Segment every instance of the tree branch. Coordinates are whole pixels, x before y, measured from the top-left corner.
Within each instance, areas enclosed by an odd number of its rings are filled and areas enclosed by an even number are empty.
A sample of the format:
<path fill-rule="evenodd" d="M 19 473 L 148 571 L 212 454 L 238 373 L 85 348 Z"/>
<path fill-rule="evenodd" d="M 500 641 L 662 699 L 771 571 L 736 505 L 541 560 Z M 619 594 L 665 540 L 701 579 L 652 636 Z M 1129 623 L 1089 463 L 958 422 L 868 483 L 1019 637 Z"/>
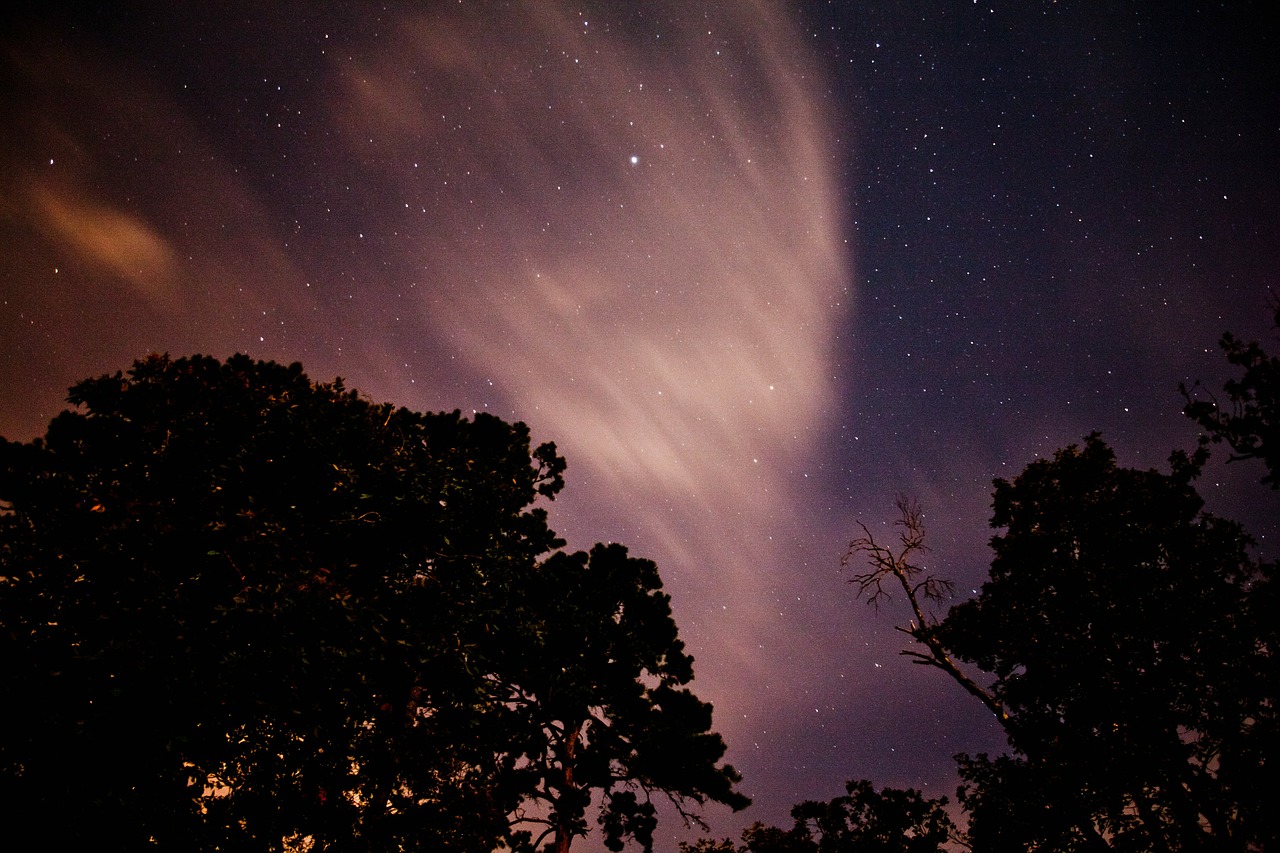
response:
<path fill-rule="evenodd" d="M 951 597 L 954 588 L 950 581 L 929 574 L 913 561 L 914 555 L 927 553 L 923 515 L 918 503 L 902 494 L 895 502 L 900 515 L 894 526 L 900 527 L 899 538 L 900 549 L 896 552 L 876 542 L 866 525 L 859 522 L 863 535 L 851 541 L 841 561 L 843 567 L 862 557 L 871 570 L 855 574 L 849 579 L 858 589 L 858 597 L 865 597 L 870 605 L 878 608 L 881 601 L 891 600 L 890 588 L 899 587 L 907 598 L 915 618 L 906 627 L 895 626 L 927 648 L 928 652 L 905 649 L 902 654 L 912 658 L 914 663 L 936 667 L 944 671 L 966 691 L 977 698 L 1007 727 L 1009 717 L 999 700 L 959 668 L 935 634 L 937 620 L 928 616 L 920 601 L 940 602 Z"/>

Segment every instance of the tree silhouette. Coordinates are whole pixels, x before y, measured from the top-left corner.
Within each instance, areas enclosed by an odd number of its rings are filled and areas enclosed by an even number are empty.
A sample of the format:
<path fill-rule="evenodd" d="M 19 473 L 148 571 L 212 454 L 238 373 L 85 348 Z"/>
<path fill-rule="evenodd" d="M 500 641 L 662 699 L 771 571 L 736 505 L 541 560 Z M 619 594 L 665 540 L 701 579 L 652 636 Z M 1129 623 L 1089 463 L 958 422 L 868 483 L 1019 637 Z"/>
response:
<path fill-rule="evenodd" d="M 603 821 L 612 847 L 631 837 L 648 847 L 653 793 L 696 804 L 709 800 L 744 806 L 706 706 L 683 687 L 692 676 L 654 566 L 615 547 L 568 555 L 534 499 L 558 493 L 565 464 L 550 443 L 530 449 L 528 428 L 485 415 L 423 414 L 371 403 L 336 383 L 313 384 L 297 364 L 152 356 L 123 373 L 80 382 L 68 398 L 80 408 L 55 418 L 42 440 L 0 444 L 0 670 L 8 691 L 0 740 L 0 801 L 12 833 L 54 848 L 87 843 L 168 849 L 488 850 L 500 843 L 527 850 L 534 840 L 519 819 L 536 799 L 550 801 L 557 850 L 587 830 L 583 816 L 590 790 L 603 790 Z"/>
<path fill-rule="evenodd" d="M 1245 850 L 1275 839 L 1257 790 L 1275 790 L 1269 758 L 1275 743 L 1274 635 L 1257 595 L 1272 596 L 1269 569 L 1248 557 L 1249 539 L 1237 524 L 1205 514 L 1185 470 L 1171 475 L 1119 467 L 1111 450 L 1094 434 L 1083 443 L 1031 464 L 1013 482 L 996 481 L 992 526 L 1002 530 L 991 542 L 995 553 L 989 578 L 976 598 L 955 605 L 941 622 L 925 621 L 916 597 L 928 588 L 910 559 L 924 543 L 919 513 L 903 503 L 903 548 L 897 554 L 862 536 L 850 551 L 869 555 L 871 570 L 852 579 L 872 597 L 886 580 L 897 580 L 911 602 L 917 619 L 905 630 L 927 650 L 906 652 L 918 661 L 942 669 L 988 707 L 1005 728 L 1013 753 L 999 758 L 961 756 L 962 803 L 969 812 L 973 850 L 1055 849 Z M 985 687 L 955 664 L 955 660 L 979 666 L 992 680 Z"/>
<path fill-rule="evenodd" d="M 786 830 L 757 823 L 742 832 L 742 846 L 737 847 L 728 839 L 718 841 L 704 839 L 692 845 L 681 844 L 681 853 L 941 853 L 948 842 L 956 838 L 955 827 L 946 810 L 947 800 L 924 798 L 919 791 L 887 788 L 877 791 L 869 781 L 857 780 L 846 783 L 846 795 L 827 802 L 805 801 L 792 808 L 793 828 Z"/>
<path fill-rule="evenodd" d="M 1257 342 L 1244 343 L 1230 333 L 1225 333 L 1220 342 L 1229 363 L 1244 370 L 1239 378 L 1227 381 L 1224 388 L 1228 404 L 1223 406 L 1215 396 L 1206 392 L 1198 383 L 1189 390 L 1184 384 L 1180 389 L 1186 401 L 1185 413 L 1199 424 L 1206 434 L 1200 439 L 1203 450 L 1211 444 L 1226 443 L 1231 449 L 1231 460 L 1260 459 L 1269 471 L 1261 480 L 1280 490 L 1280 358 L 1268 355 Z M 1272 324 L 1280 332 L 1280 303 L 1276 303 Z"/>
<path fill-rule="evenodd" d="M 914 619 L 897 629 L 925 647 L 925 651 L 909 648 L 900 652 L 918 664 L 935 667 L 945 672 L 964 689 L 979 700 L 1003 723 L 1009 719 L 999 699 L 989 690 L 980 685 L 957 665 L 937 635 L 937 619 L 930 615 L 926 606 L 943 602 L 953 594 L 953 583 L 928 572 L 916 562 L 927 550 L 922 511 L 918 503 L 904 495 L 897 498 L 899 547 L 897 551 L 878 543 L 866 525 L 859 522 L 863 535 L 851 541 L 841 563 L 847 567 L 862 559 L 867 565 L 868 571 L 854 573 L 849 581 L 858 587 L 858 596 L 877 607 L 892 597 L 896 586 L 909 603 Z"/>

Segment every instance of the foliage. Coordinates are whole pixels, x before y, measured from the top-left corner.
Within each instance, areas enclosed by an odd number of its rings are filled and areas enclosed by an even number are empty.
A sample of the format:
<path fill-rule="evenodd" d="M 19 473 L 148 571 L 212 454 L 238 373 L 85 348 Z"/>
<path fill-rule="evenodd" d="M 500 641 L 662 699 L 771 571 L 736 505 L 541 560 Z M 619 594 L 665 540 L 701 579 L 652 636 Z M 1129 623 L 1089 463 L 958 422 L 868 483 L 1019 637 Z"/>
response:
<path fill-rule="evenodd" d="M 955 828 L 946 810 L 947 798 L 935 799 L 924 798 L 919 791 L 887 788 L 877 791 L 868 780 L 847 782 L 847 794 L 827 802 L 806 801 L 792 808 L 793 828 L 787 830 L 756 823 L 742 833 L 743 846 L 735 848 L 730 840 L 715 841 L 705 838 L 693 845 L 681 844 L 681 853 L 939 853 L 953 836 Z"/>
<path fill-rule="evenodd" d="M 1029 466 L 1012 482 L 997 480 L 992 525 L 1005 531 L 991 541 L 995 554 L 989 578 L 976 598 L 956 605 L 941 622 L 929 617 L 920 603 L 945 591 L 913 561 L 925 549 L 922 516 L 917 506 L 902 499 L 898 550 L 879 545 L 868 532 L 851 543 L 849 557 L 866 556 L 869 569 L 851 578 L 874 603 L 896 585 L 911 604 L 914 619 L 903 630 L 924 648 L 904 651 L 916 661 L 942 670 L 987 706 L 1004 727 L 1014 752 L 997 758 L 960 756 L 961 802 L 970 816 L 969 840 L 977 851 L 1123 849 L 1141 850 L 1248 849 L 1276 842 L 1262 793 L 1280 784 L 1271 760 L 1277 741 L 1273 567 L 1249 559 L 1249 539 L 1237 524 L 1207 515 L 1184 469 L 1170 475 L 1118 467 L 1112 450 L 1093 434 L 1085 442 Z M 968 663 L 991 674 L 986 686 L 960 665 Z"/>
<path fill-rule="evenodd" d="M 1240 378 L 1230 380 L 1223 386 L 1230 406 L 1222 406 L 1211 393 L 1204 400 L 1196 394 L 1203 389 L 1180 387 L 1186 401 L 1185 413 L 1199 424 L 1206 434 L 1200 439 L 1202 447 L 1225 442 L 1231 449 L 1233 460 L 1254 458 L 1262 460 L 1269 472 L 1261 480 L 1280 490 L 1280 358 L 1268 356 L 1257 342 L 1244 343 L 1227 332 L 1220 341 L 1230 364 L 1244 369 Z M 1276 304 L 1273 320 L 1276 329 L 1280 331 L 1280 304 Z"/>
<path fill-rule="evenodd" d="M 710 707 L 683 688 L 692 675 L 654 565 L 613 546 L 566 554 L 534 499 L 558 493 L 565 464 L 549 443 L 530 450 L 528 429 L 485 415 L 423 414 L 370 403 L 338 382 L 314 385 L 296 364 L 152 356 L 122 373 L 78 383 L 69 399 L 81 409 L 55 418 L 43 440 L 0 444 L 0 670 L 8 691 L 0 743 L 0 797 L 9 825 L 56 848 L 86 843 L 187 850 L 276 849 L 482 850 L 533 845 L 519 818 L 535 801 L 549 802 L 557 850 L 587 830 L 583 816 L 592 789 L 602 791 L 610 847 L 632 837 L 649 847 L 653 792 L 685 801 L 744 805 L 732 767 L 717 765 L 725 746 L 710 729 Z"/>
<path fill-rule="evenodd" d="M 682 686 L 692 678 L 692 660 L 683 649 L 654 563 L 631 558 L 620 545 L 596 545 L 589 554 L 555 553 L 517 594 L 518 623 L 531 629 L 506 650 L 495 678 L 520 729 L 534 736 L 522 750 L 527 763 L 522 772 L 537 778 L 531 796 L 551 808 L 546 819 L 529 818 L 568 842 L 567 826 L 585 832 L 583 815 L 592 790 L 601 791 L 604 807 L 599 819 L 607 848 L 620 851 L 629 836 L 650 850 L 657 817 L 649 796 L 658 790 L 669 796 L 687 819 L 697 821 L 685 802 L 701 805 L 708 799 L 742 809 L 750 802 L 732 788 L 738 777 L 730 768 L 716 766 L 726 747 L 711 730 L 711 708 Z"/>
<path fill-rule="evenodd" d="M 1173 453 L 1171 474 L 1122 468 L 1098 434 L 1031 465 L 1014 481 L 996 480 L 992 526 L 998 528 L 990 577 L 976 598 L 954 606 L 940 622 L 923 605 L 947 597 L 950 585 L 927 573 L 917 561 L 926 550 L 922 514 L 916 504 L 900 498 L 897 548 L 878 543 L 865 525 L 844 559 L 867 561 L 850 579 L 873 605 L 901 592 L 915 617 L 902 630 L 918 644 L 903 651 L 917 663 L 939 668 L 985 705 L 1002 724 L 1013 748 L 1008 756 L 959 756 L 961 803 L 969 815 L 968 842 L 974 851 L 1079 850 L 1262 850 L 1280 846 L 1268 799 L 1280 784 L 1274 759 L 1280 739 L 1276 708 L 1280 677 L 1274 656 L 1280 642 L 1274 615 L 1280 602 L 1275 566 L 1250 558 L 1251 540 L 1238 524 L 1209 515 L 1193 486 L 1214 443 L 1227 442 L 1236 458 L 1261 458 L 1270 473 L 1263 480 L 1278 488 L 1277 393 L 1280 388 L 1280 361 L 1228 335 L 1222 341 L 1230 363 L 1244 368 L 1244 376 L 1226 383 L 1230 412 L 1183 389 L 1188 412 L 1206 431 L 1195 454 Z"/>
<path fill-rule="evenodd" d="M 1184 477 L 1118 467 L 1111 450 L 1095 435 L 1049 459 L 1033 463 L 1013 482 L 997 481 L 992 525 L 1005 531 L 994 538 L 992 570 L 978 597 L 955 606 L 931 634 L 950 654 L 978 665 L 995 677 L 989 691 L 1001 710 L 1014 755 L 993 761 L 983 756 L 962 759 L 963 803 L 970 813 L 974 850 L 1119 848 L 1140 850 L 1245 849 L 1268 833 L 1249 803 L 1259 795 L 1253 786 L 1275 774 L 1266 764 L 1275 730 L 1273 658 L 1249 595 L 1268 574 L 1247 556 L 1248 538 L 1238 525 L 1203 513 L 1201 500 Z"/>

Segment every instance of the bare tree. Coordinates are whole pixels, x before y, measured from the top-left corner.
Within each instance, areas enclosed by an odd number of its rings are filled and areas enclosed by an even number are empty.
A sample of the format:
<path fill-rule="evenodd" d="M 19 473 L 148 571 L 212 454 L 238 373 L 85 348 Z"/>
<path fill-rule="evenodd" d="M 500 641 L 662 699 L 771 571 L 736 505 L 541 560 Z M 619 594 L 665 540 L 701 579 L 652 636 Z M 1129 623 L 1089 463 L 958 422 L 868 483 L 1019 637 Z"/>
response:
<path fill-rule="evenodd" d="M 849 581 L 858 588 L 858 596 L 878 609 L 882 601 L 890 601 L 895 587 L 900 587 L 911 607 L 914 617 L 906 626 L 895 627 L 925 647 L 926 651 L 910 648 L 902 650 L 901 654 L 912 658 L 914 663 L 936 667 L 944 671 L 964 689 L 977 698 L 1004 724 L 1008 723 L 1008 715 L 1000 701 L 987 689 L 982 687 L 956 665 L 936 635 L 937 619 L 927 614 L 920 601 L 939 603 L 953 596 L 953 584 L 926 571 L 916 560 L 929 550 L 925 543 L 923 515 L 918 502 L 901 494 L 895 502 L 900 515 L 897 521 L 899 546 L 898 551 L 877 542 L 865 524 L 859 522 L 863 535 L 851 541 L 840 563 L 847 567 L 863 559 L 868 570 L 854 574 Z"/>

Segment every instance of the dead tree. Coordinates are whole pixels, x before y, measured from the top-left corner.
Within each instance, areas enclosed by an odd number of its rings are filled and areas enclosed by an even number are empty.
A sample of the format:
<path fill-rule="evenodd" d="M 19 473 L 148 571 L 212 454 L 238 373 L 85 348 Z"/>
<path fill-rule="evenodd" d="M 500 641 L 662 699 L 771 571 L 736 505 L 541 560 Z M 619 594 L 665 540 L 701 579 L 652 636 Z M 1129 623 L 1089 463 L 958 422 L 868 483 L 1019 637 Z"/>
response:
<path fill-rule="evenodd" d="M 929 550 L 925 543 L 923 516 L 919 503 L 903 495 L 895 502 L 900 515 L 894 526 L 899 528 L 897 551 L 877 542 L 865 524 L 858 522 L 864 535 L 851 541 L 840 563 L 847 567 L 862 558 L 869 570 L 853 574 L 849 581 L 858 588 L 858 596 L 878 609 L 882 601 L 890 601 L 896 588 L 900 588 L 910 604 L 914 617 L 906 626 L 894 626 L 926 649 L 908 648 L 901 651 L 916 663 L 941 669 L 992 712 L 1003 725 L 1007 725 L 1009 718 L 1001 702 L 958 667 L 936 635 L 937 619 L 927 615 L 921 601 L 940 602 L 953 596 L 953 584 L 928 572 L 914 561 Z"/>

